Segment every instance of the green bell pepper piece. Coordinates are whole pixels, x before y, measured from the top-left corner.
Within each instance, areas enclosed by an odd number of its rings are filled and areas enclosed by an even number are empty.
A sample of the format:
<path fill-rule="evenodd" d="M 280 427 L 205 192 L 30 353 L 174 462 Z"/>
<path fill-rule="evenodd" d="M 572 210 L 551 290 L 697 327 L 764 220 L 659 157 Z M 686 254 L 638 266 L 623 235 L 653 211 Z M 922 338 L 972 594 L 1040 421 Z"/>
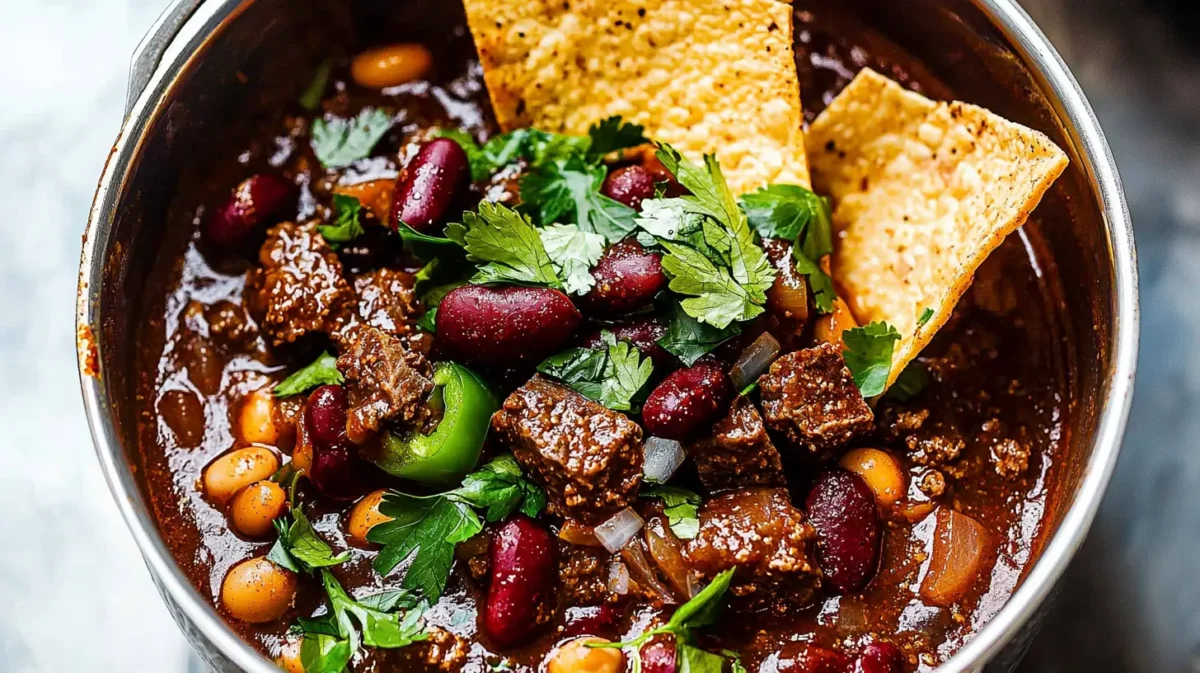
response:
<path fill-rule="evenodd" d="M 441 405 L 444 409 L 443 418 L 430 435 L 414 430 L 403 434 L 385 433 L 381 452 L 374 462 L 383 470 L 395 476 L 434 486 L 456 486 L 477 464 L 492 416 L 499 408 L 499 401 L 486 384 L 470 370 L 455 363 L 445 362 L 437 364 L 433 377 L 435 389 L 429 403 L 433 406 Z"/>

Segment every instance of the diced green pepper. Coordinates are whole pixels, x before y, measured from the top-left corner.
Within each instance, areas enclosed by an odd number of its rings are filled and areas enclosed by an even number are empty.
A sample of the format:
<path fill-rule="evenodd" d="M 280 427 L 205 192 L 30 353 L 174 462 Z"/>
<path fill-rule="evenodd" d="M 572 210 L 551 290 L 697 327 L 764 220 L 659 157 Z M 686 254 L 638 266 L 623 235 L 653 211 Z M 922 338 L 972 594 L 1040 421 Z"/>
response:
<path fill-rule="evenodd" d="M 436 428 L 428 435 L 416 430 L 404 434 L 386 433 L 382 445 L 382 454 L 374 460 L 380 468 L 395 476 L 434 486 L 455 485 L 476 466 L 490 425 L 491 416 L 499 409 L 499 401 L 486 384 L 470 370 L 455 363 L 446 362 L 437 364 L 433 378 L 435 389 L 430 401 L 431 406 L 443 406 L 444 414 Z"/>

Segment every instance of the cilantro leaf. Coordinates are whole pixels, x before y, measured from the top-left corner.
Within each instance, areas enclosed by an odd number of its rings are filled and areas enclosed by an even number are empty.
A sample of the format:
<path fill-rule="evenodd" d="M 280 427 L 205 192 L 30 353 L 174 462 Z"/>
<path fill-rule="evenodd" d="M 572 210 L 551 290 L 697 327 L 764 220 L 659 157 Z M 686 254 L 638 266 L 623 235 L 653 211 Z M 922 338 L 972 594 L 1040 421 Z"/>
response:
<path fill-rule="evenodd" d="M 433 137 L 442 137 L 451 139 L 458 143 L 467 155 L 473 182 L 485 182 L 489 180 L 492 174 L 499 166 L 495 165 L 487 154 L 471 134 L 460 129 L 446 128 L 435 128 L 432 133 Z"/>
<path fill-rule="evenodd" d="M 390 129 L 394 121 L 392 115 L 380 109 L 368 107 L 363 109 L 357 116 L 351 119 L 332 117 L 314 119 L 311 128 L 311 145 L 316 156 L 325 168 L 340 168 L 348 166 L 358 160 L 368 156 L 379 141 Z"/>
<path fill-rule="evenodd" d="M 691 191 L 692 195 L 685 198 L 695 204 L 707 214 L 716 219 L 741 237 L 740 229 L 745 228 L 748 237 L 749 231 L 747 222 L 724 178 L 719 163 L 714 155 L 705 155 L 703 169 L 684 157 L 670 145 L 661 144 L 656 156 L 682 186 Z"/>
<path fill-rule="evenodd" d="M 361 203 L 357 198 L 343 194 L 335 193 L 333 197 L 334 223 L 330 225 L 322 224 L 317 227 L 322 236 L 335 251 L 343 244 L 349 242 L 362 235 L 364 231 L 361 221 Z"/>
<path fill-rule="evenodd" d="M 400 236 L 404 248 L 421 260 L 432 260 L 441 257 L 458 255 L 461 248 L 459 243 L 448 238 L 429 235 L 417 231 L 403 221 L 399 221 L 395 232 Z"/>
<path fill-rule="evenodd" d="M 300 653 L 304 673 L 341 673 L 345 670 L 354 654 L 350 641 L 319 631 L 320 627 L 311 620 L 303 620 L 301 628 L 303 635 Z"/>
<path fill-rule="evenodd" d="M 312 79 L 298 98 L 299 105 L 304 109 L 311 112 L 318 108 L 332 72 L 334 63 L 332 59 L 326 58 L 320 63 L 315 71 Z"/>
<path fill-rule="evenodd" d="M 607 172 L 606 167 L 590 165 L 578 156 L 571 156 L 563 160 L 537 165 L 520 180 L 521 198 L 532 210 L 542 224 L 558 222 L 578 224 L 581 230 L 602 235 L 610 244 L 619 241 L 635 229 L 636 210 L 599 193 Z"/>
<path fill-rule="evenodd" d="M 601 235 L 580 230 L 578 225 L 553 224 L 541 229 L 540 236 L 547 253 L 563 280 L 564 289 L 568 294 L 581 295 L 585 294 L 595 285 L 595 280 L 590 273 L 590 269 L 599 261 L 604 252 L 605 240 Z"/>
<path fill-rule="evenodd" d="M 697 534 L 699 529 L 698 508 L 703 503 L 699 495 L 689 490 L 677 487 L 665 486 L 658 486 L 644 489 L 641 494 L 644 497 L 662 499 L 664 512 L 668 519 L 668 524 L 675 535 L 681 539 L 693 539 Z"/>
<path fill-rule="evenodd" d="M 552 133 L 530 128 L 522 128 L 491 138 L 481 149 L 494 168 L 499 168 L 523 159 L 533 166 L 566 159 L 573 156 L 582 157 L 586 153 L 591 141 L 588 136 L 571 136 Z"/>
<path fill-rule="evenodd" d="M 883 321 L 876 321 L 864 326 L 848 329 L 843 332 L 842 337 L 845 348 L 843 354 L 847 367 L 853 375 L 856 384 L 865 398 L 873 397 L 883 393 L 886 388 L 890 371 L 894 346 L 900 340 L 900 335 L 895 328 Z"/>
<path fill-rule="evenodd" d="M 921 313 L 918 317 L 917 322 L 917 327 L 922 327 L 933 317 L 934 313 L 933 309 L 929 307 L 925 307 Z"/>
<path fill-rule="evenodd" d="M 680 663 L 679 669 L 680 673 L 722 673 L 725 660 L 721 655 L 714 654 L 684 642 L 678 642 L 677 647 L 677 659 Z"/>
<path fill-rule="evenodd" d="M 286 397 L 306 392 L 321 385 L 343 383 L 344 378 L 336 366 L 336 358 L 328 352 L 324 352 L 312 363 L 290 375 L 274 387 L 273 391 L 274 397 Z"/>
<path fill-rule="evenodd" d="M 798 273 L 806 276 L 815 305 L 818 311 L 828 314 L 834 311 L 836 292 L 831 277 L 815 262 L 804 254 L 800 246 L 794 244 L 793 251 L 794 267 Z"/>
<path fill-rule="evenodd" d="M 449 223 L 446 228 L 446 236 L 466 249 L 468 260 L 483 263 L 470 281 L 478 284 L 499 283 L 514 283 L 547 286 L 562 290 L 562 285 L 547 254 L 538 231 L 526 217 L 501 204 L 481 202 L 478 213 L 464 212 L 462 223 Z"/>
<path fill-rule="evenodd" d="M 641 212 L 636 217 L 636 224 L 657 239 L 683 240 L 701 230 L 705 213 L 685 199 L 679 198 L 644 199 Z"/>
<path fill-rule="evenodd" d="M 592 125 L 587 133 L 590 139 L 589 156 L 597 160 L 615 151 L 637 146 L 649 142 L 644 133 L 644 127 L 640 125 L 626 122 L 619 116 L 612 116 Z"/>
<path fill-rule="evenodd" d="M 731 669 L 731 673 L 747 673 L 747 670 L 742 663 L 739 654 L 731 650 L 726 649 L 721 651 L 722 656 L 726 657 L 730 661 Z"/>
<path fill-rule="evenodd" d="M 641 357 L 640 352 L 626 341 L 618 342 L 610 331 L 605 330 L 601 334 L 606 348 L 602 350 L 583 348 L 573 348 L 548 358 L 538 365 L 538 371 L 561 381 L 580 394 L 616 411 L 631 411 L 634 404 L 634 399 L 653 373 L 653 363 L 647 358 Z"/>
<path fill-rule="evenodd" d="M 742 197 L 740 202 L 751 226 L 764 238 L 773 238 L 796 241 L 808 230 L 810 223 L 815 223 L 826 232 L 830 230 L 828 201 L 800 185 L 775 184 L 763 187 Z M 821 244 L 820 239 L 813 244 Z"/>
<path fill-rule="evenodd" d="M 674 306 L 669 316 L 666 331 L 657 343 L 687 366 L 691 366 L 704 355 L 710 352 L 722 343 L 741 332 L 737 324 L 732 324 L 723 329 L 699 322 L 680 307 Z"/>
<path fill-rule="evenodd" d="M 515 511 L 520 511 L 530 517 L 536 517 L 546 506 L 546 496 L 544 491 L 524 477 L 515 459 L 510 455 L 502 455 L 489 462 L 479 470 L 468 475 L 464 479 L 461 487 L 451 492 L 448 496 L 477 508 L 486 509 L 486 520 L 493 522 L 508 518 Z"/>
<path fill-rule="evenodd" d="M 918 396 L 930 383 L 930 374 L 926 367 L 916 359 L 909 362 L 897 377 L 892 386 L 887 390 L 885 398 L 901 402 L 906 402 Z"/>
<path fill-rule="evenodd" d="M 390 491 L 383 500 L 379 511 L 393 520 L 375 526 L 368 532 L 368 540 L 385 545 L 373 562 L 373 568 L 384 576 L 405 560 L 412 558 L 402 582 L 403 588 L 418 591 L 428 600 L 435 601 L 444 591 L 454 560 L 454 549 L 458 542 L 464 541 L 482 530 L 482 522 L 469 505 L 440 496 L 423 498 Z"/>
<path fill-rule="evenodd" d="M 680 303 L 685 312 L 701 322 L 707 323 L 719 329 L 724 329 L 734 322 L 749 320 L 764 312 L 765 297 L 762 302 L 756 302 L 746 289 L 732 278 L 728 269 L 718 267 L 706 256 L 692 247 L 668 241 L 661 241 L 668 254 L 662 258 L 662 268 L 670 279 L 668 286 L 673 292 L 690 297 Z"/>

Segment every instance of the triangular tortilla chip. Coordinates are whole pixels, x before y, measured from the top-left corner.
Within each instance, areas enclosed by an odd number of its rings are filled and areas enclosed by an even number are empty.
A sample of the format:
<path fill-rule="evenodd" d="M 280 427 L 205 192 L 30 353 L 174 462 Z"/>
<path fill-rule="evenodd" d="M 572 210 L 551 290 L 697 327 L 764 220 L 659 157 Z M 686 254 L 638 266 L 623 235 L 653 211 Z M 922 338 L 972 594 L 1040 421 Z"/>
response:
<path fill-rule="evenodd" d="M 970 284 L 977 268 L 1010 232 L 1021 226 L 1069 161 L 1064 153 L 1044 135 L 969 104 L 936 102 L 909 91 L 868 68 L 860 72 L 811 125 L 806 141 L 816 190 L 833 197 L 836 239 L 832 274 L 844 290 L 853 314 L 860 323 L 885 320 L 902 335 L 894 350 L 889 385 L 931 339 Z"/>
<path fill-rule="evenodd" d="M 468 19 L 498 122 L 504 130 L 527 126 L 568 134 L 584 134 L 591 124 L 615 114 L 646 127 L 648 137 L 671 144 L 695 162 L 705 153 L 716 153 L 732 190 L 740 194 L 770 183 L 808 184 L 798 80 L 793 57 L 791 3 L 772 0 L 464 0 Z"/>

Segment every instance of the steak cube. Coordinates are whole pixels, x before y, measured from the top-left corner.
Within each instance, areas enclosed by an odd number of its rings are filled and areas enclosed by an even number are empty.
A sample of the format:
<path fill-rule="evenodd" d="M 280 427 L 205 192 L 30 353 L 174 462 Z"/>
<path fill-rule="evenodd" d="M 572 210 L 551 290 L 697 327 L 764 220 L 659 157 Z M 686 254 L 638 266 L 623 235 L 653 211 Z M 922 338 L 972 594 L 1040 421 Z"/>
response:
<path fill-rule="evenodd" d="M 622 414 L 608 409 L 566 387 L 537 375 L 510 395 L 492 419 L 492 428 L 500 440 L 509 447 L 524 469 L 546 487 L 551 511 L 593 526 L 630 503 L 636 496 L 642 473 L 642 432 L 639 426 Z"/>
<path fill-rule="evenodd" d="M 786 355 L 774 362 L 767 373 L 760 378 L 762 406 L 768 426 L 795 444 L 817 453 L 843 445 L 858 435 L 870 432 L 873 427 L 873 413 L 862 396 L 837 347 L 827 343 Z"/>
<path fill-rule="evenodd" d="M 400 340 L 374 327 L 362 326 L 352 347 L 338 358 L 337 367 L 344 375 L 348 400 L 347 423 L 347 434 L 350 440 L 358 444 L 365 443 L 384 427 L 385 423 L 415 424 L 423 420 L 427 412 L 424 401 L 433 389 L 433 382 L 428 376 L 429 368 L 423 357 L 406 349 Z"/>
<path fill-rule="evenodd" d="M 733 403 L 728 413 L 713 425 L 711 435 L 689 446 L 688 454 L 694 459 L 701 482 L 712 491 L 753 486 L 786 486 L 780 455 L 766 432 L 762 418 L 754 404 L 747 397 L 738 397 Z"/>

